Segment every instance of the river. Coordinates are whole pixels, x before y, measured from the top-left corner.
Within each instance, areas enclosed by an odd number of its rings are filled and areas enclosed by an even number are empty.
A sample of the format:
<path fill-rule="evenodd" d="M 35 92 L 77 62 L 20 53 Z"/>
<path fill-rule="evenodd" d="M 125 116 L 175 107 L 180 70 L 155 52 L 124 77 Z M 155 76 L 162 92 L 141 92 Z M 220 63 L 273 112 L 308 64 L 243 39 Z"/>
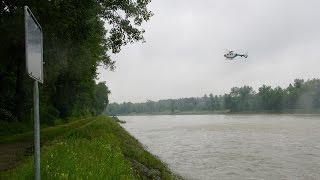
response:
<path fill-rule="evenodd" d="M 120 119 L 128 122 L 122 126 L 142 143 L 151 152 L 159 157 L 168 164 L 171 169 L 187 179 L 273 179 L 277 180 L 284 179 L 320 179 L 320 116 L 292 115 L 170 115 L 166 116 L 121 116 Z"/>

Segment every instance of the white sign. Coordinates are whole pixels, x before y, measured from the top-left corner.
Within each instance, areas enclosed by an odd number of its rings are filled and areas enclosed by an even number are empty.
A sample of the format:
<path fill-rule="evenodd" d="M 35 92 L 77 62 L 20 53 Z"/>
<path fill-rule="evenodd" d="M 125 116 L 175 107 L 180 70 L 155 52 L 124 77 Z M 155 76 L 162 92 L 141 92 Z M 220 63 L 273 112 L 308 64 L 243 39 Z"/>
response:
<path fill-rule="evenodd" d="M 26 66 L 27 72 L 31 78 L 32 78 L 39 82 L 43 83 L 43 40 L 42 29 L 40 25 L 32 13 L 30 9 L 26 6 L 25 7 L 25 28 L 26 60 Z"/>

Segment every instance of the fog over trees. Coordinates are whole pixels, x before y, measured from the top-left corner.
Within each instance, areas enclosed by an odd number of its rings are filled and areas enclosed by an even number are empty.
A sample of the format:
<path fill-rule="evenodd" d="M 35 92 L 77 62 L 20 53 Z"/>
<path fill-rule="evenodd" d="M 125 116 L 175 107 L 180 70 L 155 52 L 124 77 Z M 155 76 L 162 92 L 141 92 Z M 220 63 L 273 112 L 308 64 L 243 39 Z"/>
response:
<path fill-rule="evenodd" d="M 256 92 L 251 86 L 235 87 L 231 88 L 230 92 L 223 95 L 215 95 L 211 94 L 200 97 L 196 97 L 175 99 L 171 99 L 155 101 L 148 101 L 144 103 L 137 103 L 125 102 L 120 104 L 116 103 L 111 103 L 107 108 L 106 113 L 113 115 L 138 114 L 170 114 L 188 112 L 194 113 L 201 112 L 222 112 L 277 112 L 300 113 L 309 113 L 320 112 L 320 79 L 314 79 L 305 81 L 302 79 L 297 79 L 286 88 L 276 87 L 272 88 L 271 86 L 263 85 Z"/>

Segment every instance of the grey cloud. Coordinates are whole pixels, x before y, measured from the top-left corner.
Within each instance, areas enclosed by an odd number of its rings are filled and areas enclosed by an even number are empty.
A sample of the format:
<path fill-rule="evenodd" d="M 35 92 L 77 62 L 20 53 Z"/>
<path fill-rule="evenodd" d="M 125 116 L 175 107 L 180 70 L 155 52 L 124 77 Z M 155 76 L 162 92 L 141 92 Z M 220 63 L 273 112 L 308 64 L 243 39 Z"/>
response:
<path fill-rule="evenodd" d="M 286 86 L 296 78 L 319 78 L 318 68 L 320 64 L 319 59 L 320 27 L 317 23 L 320 19 L 320 1 L 312 0 L 308 1 L 292 0 L 201 0 L 197 1 L 175 0 L 153 0 L 150 7 L 156 15 L 143 27 L 147 30 L 145 36 L 147 43 L 130 45 L 123 48 L 122 52 L 113 56 L 117 61 L 117 68 L 115 73 L 100 69 L 100 80 L 107 82 L 112 92 L 111 101 L 121 102 L 126 101 L 140 102 L 148 99 L 155 100 L 166 98 L 174 98 L 194 96 L 201 96 L 206 93 L 222 94 L 234 86 L 250 85 L 256 88 L 262 84 Z M 231 62 L 225 61 L 223 54 L 226 48 L 242 51 L 246 51 L 250 54 L 248 59 Z"/>

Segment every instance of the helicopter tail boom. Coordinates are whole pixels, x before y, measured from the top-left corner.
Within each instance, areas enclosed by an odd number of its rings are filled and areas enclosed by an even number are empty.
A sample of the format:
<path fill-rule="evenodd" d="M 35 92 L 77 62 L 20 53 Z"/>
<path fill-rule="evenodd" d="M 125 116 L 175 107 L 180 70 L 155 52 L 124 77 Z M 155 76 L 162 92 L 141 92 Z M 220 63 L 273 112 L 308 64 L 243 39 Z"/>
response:
<path fill-rule="evenodd" d="M 248 58 L 248 55 L 246 54 L 240 54 L 239 56 L 241 57 Z"/>

